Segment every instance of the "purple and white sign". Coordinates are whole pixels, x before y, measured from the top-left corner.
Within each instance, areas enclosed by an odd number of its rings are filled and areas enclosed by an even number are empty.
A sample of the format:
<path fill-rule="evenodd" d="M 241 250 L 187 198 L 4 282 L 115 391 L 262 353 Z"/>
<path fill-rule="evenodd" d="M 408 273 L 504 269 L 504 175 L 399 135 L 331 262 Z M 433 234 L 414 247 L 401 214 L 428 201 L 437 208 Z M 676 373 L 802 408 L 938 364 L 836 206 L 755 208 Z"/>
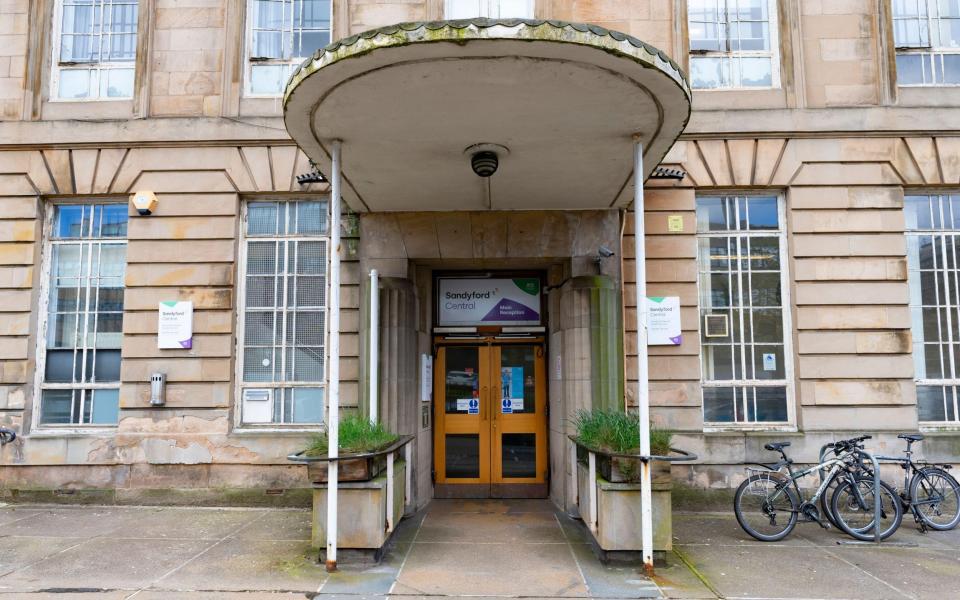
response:
<path fill-rule="evenodd" d="M 647 307 L 648 345 L 680 345 L 682 340 L 679 297 L 647 297 Z"/>
<path fill-rule="evenodd" d="M 191 301 L 161 301 L 159 305 L 158 328 L 158 349 L 192 349 L 192 323 L 193 305 Z"/>
<path fill-rule="evenodd" d="M 473 326 L 484 325 L 527 326 L 541 324 L 541 291 L 540 280 L 535 278 L 492 279 L 442 278 L 438 280 L 438 326 Z"/>

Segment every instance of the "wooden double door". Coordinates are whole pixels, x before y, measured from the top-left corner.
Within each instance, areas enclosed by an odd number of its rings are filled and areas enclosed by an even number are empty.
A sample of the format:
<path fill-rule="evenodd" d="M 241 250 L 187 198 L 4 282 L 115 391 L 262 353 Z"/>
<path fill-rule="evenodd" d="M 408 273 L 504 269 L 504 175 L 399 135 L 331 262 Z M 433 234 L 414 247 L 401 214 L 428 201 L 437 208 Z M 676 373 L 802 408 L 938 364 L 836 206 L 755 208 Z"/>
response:
<path fill-rule="evenodd" d="M 434 446 L 435 498 L 538 498 L 548 496 L 547 417 L 545 366 L 545 350 L 542 338 L 510 340 L 493 337 L 476 340 L 438 339 L 434 370 Z"/>

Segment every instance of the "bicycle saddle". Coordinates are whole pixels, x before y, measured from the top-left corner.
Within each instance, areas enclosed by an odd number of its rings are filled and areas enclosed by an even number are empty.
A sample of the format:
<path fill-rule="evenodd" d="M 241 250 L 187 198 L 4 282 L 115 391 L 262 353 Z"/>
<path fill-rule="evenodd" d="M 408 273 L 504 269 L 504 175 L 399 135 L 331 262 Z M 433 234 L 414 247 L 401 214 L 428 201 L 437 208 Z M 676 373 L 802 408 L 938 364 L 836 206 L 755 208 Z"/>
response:
<path fill-rule="evenodd" d="M 911 442 L 915 442 L 923 440 L 925 437 L 921 434 L 898 434 L 898 438 L 910 441 Z"/>
<path fill-rule="evenodd" d="M 791 442 L 775 442 L 771 443 L 765 444 L 764 448 L 769 451 L 781 451 L 782 449 L 791 445 Z"/>

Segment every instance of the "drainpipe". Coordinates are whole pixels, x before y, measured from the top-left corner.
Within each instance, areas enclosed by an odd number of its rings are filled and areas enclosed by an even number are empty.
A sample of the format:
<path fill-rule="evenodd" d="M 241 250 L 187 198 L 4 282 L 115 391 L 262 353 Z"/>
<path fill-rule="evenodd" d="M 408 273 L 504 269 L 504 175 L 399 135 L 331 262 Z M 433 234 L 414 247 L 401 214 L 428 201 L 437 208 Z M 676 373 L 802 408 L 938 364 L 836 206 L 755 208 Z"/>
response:
<path fill-rule="evenodd" d="M 338 441 L 339 414 L 340 320 L 340 261 L 341 201 L 341 140 L 332 140 L 331 190 L 330 205 L 331 212 L 330 227 L 331 235 L 329 315 L 328 408 L 327 430 L 328 434 L 328 458 L 327 513 L 327 537 L 326 570 L 331 573 L 337 570 L 338 490 Z"/>
<path fill-rule="evenodd" d="M 371 423 L 376 424 L 378 420 L 378 388 L 379 324 L 379 285 L 378 272 L 375 268 L 370 273 L 370 342 L 369 365 L 369 418 Z"/>
<path fill-rule="evenodd" d="M 638 404 L 640 436 L 640 453 L 644 456 L 650 456 L 649 382 L 648 363 L 647 296 L 645 257 L 644 193 L 643 168 L 643 146 L 640 134 L 635 134 L 634 139 L 634 180 L 635 192 L 633 205 L 634 215 L 636 301 L 637 307 L 637 337 L 636 344 L 638 355 Z M 645 570 L 649 576 L 653 574 L 652 498 L 651 481 L 651 462 L 645 459 L 641 464 L 641 522 L 642 556 Z"/>

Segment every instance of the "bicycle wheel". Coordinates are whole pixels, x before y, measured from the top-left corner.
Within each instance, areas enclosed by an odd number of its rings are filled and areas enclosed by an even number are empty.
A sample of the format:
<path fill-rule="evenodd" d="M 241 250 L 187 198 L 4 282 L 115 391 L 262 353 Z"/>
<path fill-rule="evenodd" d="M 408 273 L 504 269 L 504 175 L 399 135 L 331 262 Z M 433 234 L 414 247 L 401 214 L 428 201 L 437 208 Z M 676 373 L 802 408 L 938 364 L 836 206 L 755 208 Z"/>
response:
<path fill-rule="evenodd" d="M 928 527 L 937 530 L 947 530 L 955 528 L 960 522 L 960 484 L 948 473 L 944 470 L 936 467 L 925 467 L 913 476 L 910 486 L 910 496 L 919 516 Z"/>
<path fill-rule="evenodd" d="M 872 478 L 859 477 L 854 481 L 847 480 L 840 483 L 831 500 L 832 511 L 840 528 L 849 535 L 859 540 L 868 541 L 874 540 L 874 483 Z M 903 513 L 900 499 L 895 489 L 885 482 L 881 481 L 881 539 L 885 539 L 892 535 L 900 526 Z"/>
<path fill-rule="evenodd" d="M 782 477 L 773 475 L 759 474 L 751 476 L 742 482 L 736 492 L 734 500 L 734 510 L 738 522 L 745 532 L 760 541 L 779 541 L 788 535 L 797 524 L 799 502 L 795 492 L 789 485 L 789 481 Z"/>

